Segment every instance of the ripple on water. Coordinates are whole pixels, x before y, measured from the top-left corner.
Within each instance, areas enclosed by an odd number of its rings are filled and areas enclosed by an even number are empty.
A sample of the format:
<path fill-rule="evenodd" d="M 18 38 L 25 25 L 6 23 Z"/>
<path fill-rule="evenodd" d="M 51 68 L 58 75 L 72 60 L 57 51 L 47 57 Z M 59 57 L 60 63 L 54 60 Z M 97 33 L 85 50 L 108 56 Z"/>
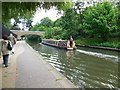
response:
<path fill-rule="evenodd" d="M 58 49 L 51 47 L 41 45 L 40 48 L 39 53 L 44 57 L 42 58 L 48 62 L 65 76 L 78 87 L 82 88 L 111 88 L 118 87 L 118 56 L 106 54 L 101 53 L 92 51 L 87 51 L 83 49 L 84 50 L 80 49 L 82 50 L 77 49 L 76 51 L 72 51 L 68 52 L 64 50 Z"/>

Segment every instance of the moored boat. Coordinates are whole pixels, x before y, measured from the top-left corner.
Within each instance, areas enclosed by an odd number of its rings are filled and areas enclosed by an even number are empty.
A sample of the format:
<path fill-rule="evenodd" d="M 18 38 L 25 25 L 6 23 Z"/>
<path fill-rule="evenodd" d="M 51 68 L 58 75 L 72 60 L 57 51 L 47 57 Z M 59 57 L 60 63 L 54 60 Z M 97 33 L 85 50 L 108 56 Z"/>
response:
<path fill-rule="evenodd" d="M 44 44 L 56 47 L 58 48 L 62 48 L 68 50 L 75 50 L 76 48 L 74 41 L 73 42 L 71 47 L 70 42 L 69 40 L 61 40 L 47 39 L 42 39 L 42 44 Z"/>

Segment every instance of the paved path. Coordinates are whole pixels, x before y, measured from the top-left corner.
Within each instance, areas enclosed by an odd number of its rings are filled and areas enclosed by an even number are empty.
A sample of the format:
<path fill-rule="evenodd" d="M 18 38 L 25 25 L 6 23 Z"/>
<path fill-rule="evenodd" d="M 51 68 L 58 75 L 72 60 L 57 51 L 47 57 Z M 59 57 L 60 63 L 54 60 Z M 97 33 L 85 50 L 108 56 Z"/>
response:
<path fill-rule="evenodd" d="M 2 87 L 2 66 L 0 66 L 0 90 Z M 0 65 L 2 65 L 2 58 L 0 56 Z"/>
<path fill-rule="evenodd" d="M 41 56 L 28 45 L 23 41 L 21 41 L 17 44 L 19 44 L 19 48 L 20 52 L 18 52 L 19 54 L 20 55 L 16 58 L 17 62 L 17 72 L 18 74 L 16 80 L 16 86 L 14 87 L 19 88 L 75 88 L 75 86 L 68 80 L 59 72 L 54 68 L 47 62 L 43 60 Z"/>
<path fill-rule="evenodd" d="M 15 54 L 10 54 L 8 64 L 9 66 L 6 68 L 2 65 L 3 61 L 2 56 L 0 59 L 0 70 L 2 73 L 3 74 L 0 73 L 0 75 L 2 76 L 2 80 L 1 78 L 0 81 L 3 81 L 1 82 L 2 88 L 15 88 L 16 78 L 18 74 L 17 72 L 17 68 L 16 64 L 17 58 L 22 52 L 23 54 L 23 50 L 21 50 L 20 44 L 18 41 L 15 47 Z"/>

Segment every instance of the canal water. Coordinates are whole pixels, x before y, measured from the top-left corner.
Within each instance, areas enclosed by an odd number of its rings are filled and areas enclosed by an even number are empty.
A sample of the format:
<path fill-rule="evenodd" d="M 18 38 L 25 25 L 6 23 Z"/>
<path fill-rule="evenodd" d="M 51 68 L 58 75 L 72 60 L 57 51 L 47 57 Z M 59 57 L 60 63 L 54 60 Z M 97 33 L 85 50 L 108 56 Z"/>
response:
<path fill-rule="evenodd" d="M 83 88 L 118 88 L 118 52 L 104 50 L 96 49 L 85 48 L 77 47 L 77 50 L 75 51 L 68 51 L 61 49 L 56 48 L 49 46 L 48 46 L 41 44 L 35 44 L 37 45 L 32 45 L 32 46 L 39 54 L 43 56 L 43 59 L 47 61 L 60 72 L 72 82 L 78 87 Z"/>

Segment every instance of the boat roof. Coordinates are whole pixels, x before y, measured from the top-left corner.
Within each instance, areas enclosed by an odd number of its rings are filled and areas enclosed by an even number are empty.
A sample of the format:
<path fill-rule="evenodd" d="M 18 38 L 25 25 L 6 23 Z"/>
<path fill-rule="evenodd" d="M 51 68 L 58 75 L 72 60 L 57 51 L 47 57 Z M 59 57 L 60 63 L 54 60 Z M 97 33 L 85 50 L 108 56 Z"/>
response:
<path fill-rule="evenodd" d="M 41 39 L 43 40 L 54 41 L 67 41 L 69 40 L 64 40 L 58 39 L 60 40 L 50 39 Z"/>

